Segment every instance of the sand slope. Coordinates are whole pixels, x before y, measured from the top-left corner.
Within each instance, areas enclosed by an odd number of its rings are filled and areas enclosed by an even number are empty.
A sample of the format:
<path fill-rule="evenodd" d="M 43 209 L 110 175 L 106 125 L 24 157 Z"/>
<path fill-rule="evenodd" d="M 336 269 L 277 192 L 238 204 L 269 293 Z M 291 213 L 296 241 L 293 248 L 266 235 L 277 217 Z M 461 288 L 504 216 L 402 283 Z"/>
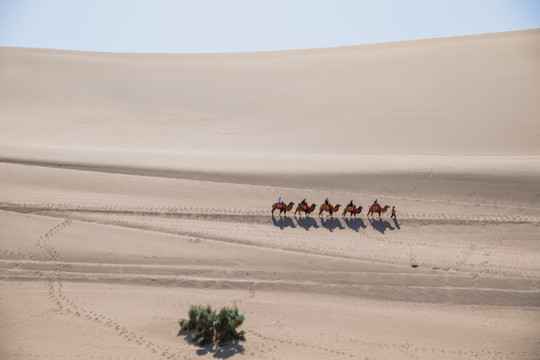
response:
<path fill-rule="evenodd" d="M 0 144 L 31 145 L 84 147 L 131 148 L 227 152 L 315 153 L 415 155 L 540 155 L 540 104 L 540 29 L 499 34 L 315 50 L 240 54 L 179 55 L 109 54 L 8 48 L 0 48 L 0 116 L 2 120 Z"/>
<path fill-rule="evenodd" d="M 3 48 L 0 53 L 0 356 L 4 359 L 345 359 L 539 359 L 538 326 L 540 322 L 540 148 L 539 135 L 540 30 L 518 32 L 345 48 L 251 54 L 190 55 L 128 55 Z M 180 333 L 177 322 L 193 304 L 238 307 L 245 317 L 246 342 L 218 348 L 196 348 Z M 310 217 L 269 213 L 278 196 L 297 203 L 304 198 L 320 206 L 326 197 L 342 206 L 352 199 L 364 210 L 357 218 L 318 216 L 318 210 Z M 366 217 L 366 208 L 374 200 L 397 207 L 397 219 Z"/>

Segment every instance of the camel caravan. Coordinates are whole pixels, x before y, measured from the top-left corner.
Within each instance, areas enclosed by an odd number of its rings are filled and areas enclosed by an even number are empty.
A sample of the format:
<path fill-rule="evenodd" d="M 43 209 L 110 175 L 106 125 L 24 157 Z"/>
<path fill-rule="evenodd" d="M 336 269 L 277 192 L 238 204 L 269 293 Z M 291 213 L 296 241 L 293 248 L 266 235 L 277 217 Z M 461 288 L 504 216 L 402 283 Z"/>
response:
<path fill-rule="evenodd" d="M 307 217 L 317 208 L 315 203 L 309 205 L 304 198 L 296 207 L 294 214 L 295 217 L 299 213 L 300 217 L 303 213 Z M 294 205 L 294 201 L 287 204 L 279 197 L 277 202 L 272 205 L 272 217 L 274 214 L 275 210 L 279 210 L 279 215 L 286 215 L 288 211 L 292 211 Z M 334 213 L 338 212 L 341 206 L 341 204 L 332 205 L 329 201 L 327 197 L 325 201 L 319 208 L 319 217 L 323 217 L 323 213 L 328 213 L 328 216 L 332 217 Z M 345 206 L 342 213 L 342 217 L 344 217 L 348 214 L 349 218 L 354 217 L 362 212 L 363 208 L 362 206 L 356 206 L 352 200 Z M 389 205 L 381 206 L 376 199 L 375 201 L 369 208 L 367 214 L 368 218 L 370 215 L 374 218 L 374 214 L 378 214 L 380 219 L 382 214 L 386 213 L 390 207 Z M 392 206 L 392 213 L 391 218 L 396 218 L 395 206 Z"/>

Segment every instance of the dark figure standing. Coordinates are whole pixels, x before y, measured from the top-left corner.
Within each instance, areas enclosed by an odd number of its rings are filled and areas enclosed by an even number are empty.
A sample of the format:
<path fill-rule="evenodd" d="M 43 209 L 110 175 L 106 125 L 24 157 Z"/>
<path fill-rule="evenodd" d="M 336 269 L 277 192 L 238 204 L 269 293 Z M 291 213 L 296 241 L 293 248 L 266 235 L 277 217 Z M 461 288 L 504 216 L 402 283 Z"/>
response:
<path fill-rule="evenodd" d="M 393 218 L 397 220 L 396 215 L 396 213 L 395 206 L 392 206 L 392 211 L 391 218 Z"/>

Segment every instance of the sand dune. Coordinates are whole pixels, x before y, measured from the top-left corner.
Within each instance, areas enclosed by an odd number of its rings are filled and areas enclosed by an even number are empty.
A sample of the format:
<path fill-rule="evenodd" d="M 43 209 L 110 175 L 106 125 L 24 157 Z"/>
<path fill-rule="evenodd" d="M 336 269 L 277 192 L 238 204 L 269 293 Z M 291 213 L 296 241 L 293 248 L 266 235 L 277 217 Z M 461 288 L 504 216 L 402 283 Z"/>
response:
<path fill-rule="evenodd" d="M 376 45 L 300 51 L 236 54 L 188 55 L 110 54 L 7 48 L 0 49 L 0 89 L 2 128 L 0 143 L 53 147 L 130 148 L 203 151 L 340 154 L 437 155 L 539 155 L 540 126 L 537 120 L 540 112 L 540 30 L 532 30 L 499 34 Z"/>
<path fill-rule="evenodd" d="M 222 358 L 275 359 L 539 359 L 540 249 L 540 30 L 319 50 L 237 54 L 171 55 L 109 54 L 10 48 L 0 48 L 0 359 L 199 359 Z M 244 315 L 247 341 L 218 348 L 197 348 L 179 334 L 178 322 L 192 305 L 237 306 Z M 343 206 L 352 199 L 365 208 L 357 218 L 319 216 L 271 215 L 270 210 L 279 195 L 288 201 L 322 204 L 326 197 Z M 366 217 L 366 208 L 375 200 L 397 207 L 397 219 Z"/>

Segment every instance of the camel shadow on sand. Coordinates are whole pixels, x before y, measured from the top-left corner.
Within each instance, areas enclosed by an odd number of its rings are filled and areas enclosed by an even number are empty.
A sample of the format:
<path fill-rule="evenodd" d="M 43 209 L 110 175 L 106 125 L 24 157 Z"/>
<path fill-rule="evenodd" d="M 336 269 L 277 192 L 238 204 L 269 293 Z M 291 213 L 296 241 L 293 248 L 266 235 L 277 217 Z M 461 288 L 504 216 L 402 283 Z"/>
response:
<path fill-rule="evenodd" d="M 391 230 L 391 231 L 395 229 L 388 221 L 382 219 L 378 219 L 368 218 L 369 221 L 372 227 L 376 230 L 383 234 L 384 234 L 386 230 Z"/>
<path fill-rule="evenodd" d="M 313 228 L 316 229 L 322 227 L 332 232 L 337 229 L 342 230 L 348 228 L 356 232 L 360 232 L 368 227 L 362 218 L 346 218 L 341 219 L 336 217 L 320 217 L 320 225 L 316 218 L 310 217 L 298 217 L 294 216 L 295 222 L 292 217 L 286 216 L 272 216 L 272 222 L 274 226 L 283 230 L 287 228 L 295 228 L 300 227 L 307 231 Z M 397 219 L 391 219 L 393 224 L 387 220 L 369 217 L 368 220 L 372 228 L 384 235 L 386 231 L 401 230 L 400 225 Z"/>
<path fill-rule="evenodd" d="M 360 228 L 364 229 L 368 228 L 367 227 L 364 222 L 363 219 L 359 218 L 345 218 L 343 219 L 347 227 L 357 232 L 359 232 Z"/>
<path fill-rule="evenodd" d="M 222 347 L 216 347 L 211 344 L 209 344 L 203 347 L 198 347 L 196 351 L 196 355 L 200 356 L 204 356 L 210 353 L 214 358 L 221 359 L 227 359 L 234 356 L 238 354 L 244 354 L 245 350 L 244 346 L 237 340 L 225 343 Z M 197 346 L 195 342 L 191 340 L 193 336 L 193 331 L 180 330 L 177 336 L 183 336 L 186 342 L 192 345 Z"/>
<path fill-rule="evenodd" d="M 342 229 L 340 230 L 344 229 L 343 225 L 339 219 L 332 217 L 330 218 L 320 218 L 322 227 L 323 227 L 327 229 L 331 232 L 332 232 L 337 228 Z"/>
<path fill-rule="evenodd" d="M 303 218 L 299 217 L 301 218 L 296 218 L 296 219 L 298 226 L 302 227 L 303 228 L 307 231 L 311 228 L 319 228 L 319 226 L 314 218 L 310 217 L 305 217 Z"/>
<path fill-rule="evenodd" d="M 272 216 L 272 222 L 274 226 L 278 227 L 282 230 L 289 227 L 291 228 L 295 228 L 296 226 L 291 218 L 286 216 L 282 217 L 283 216 L 279 216 L 279 218 Z"/>

